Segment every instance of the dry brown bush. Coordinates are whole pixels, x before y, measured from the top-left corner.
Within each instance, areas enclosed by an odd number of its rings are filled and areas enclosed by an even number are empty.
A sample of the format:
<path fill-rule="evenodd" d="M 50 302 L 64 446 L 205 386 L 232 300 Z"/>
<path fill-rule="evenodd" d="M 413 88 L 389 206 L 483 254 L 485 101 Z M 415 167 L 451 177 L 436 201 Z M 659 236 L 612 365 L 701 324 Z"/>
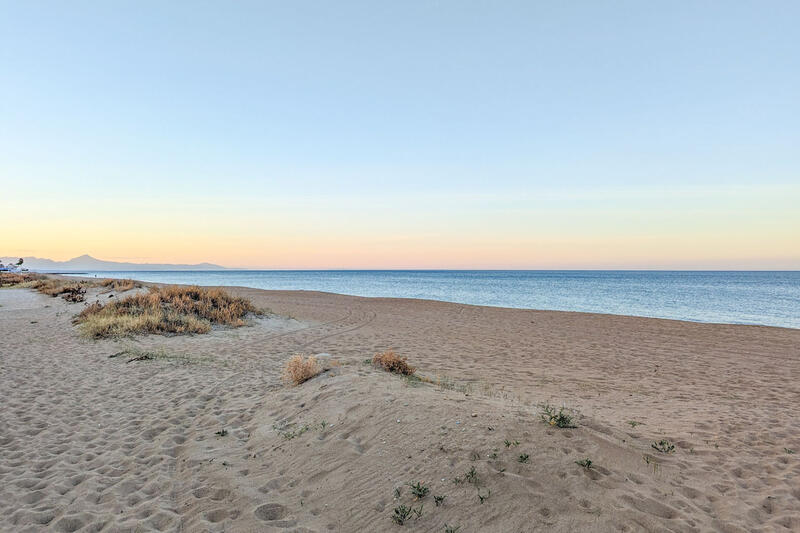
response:
<path fill-rule="evenodd" d="M 288 383 L 297 386 L 321 373 L 322 369 L 314 356 L 309 356 L 304 359 L 302 355 L 295 355 L 287 361 L 283 376 L 284 380 Z"/>
<path fill-rule="evenodd" d="M 413 375 L 416 369 L 407 363 L 407 358 L 398 356 L 393 350 L 388 350 L 386 351 L 375 355 L 372 360 L 373 366 L 379 367 L 389 372 L 405 375 Z"/>
<path fill-rule="evenodd" d="M 0 272 L 0 288 L 7 287 L 12 287 L 25 284 L 28 284 L 43 278 L 43 276 L 38 274 L 30 273 Z"/>
<path fill-rule="evenodd" d="M 74 281 L 57 278 L 51 278 L 41 277 L 25 285 L 38 291 L 39 292 L 53 297 L 60 296 L 65 300 L 71 302 L 83 302 L 87 287 L 91 286 L 87 281 Z"/>
<path fill-rule="evenodd" d="M 86 308 L 76 317 L 76 321 L 80 326 L 84 335 L 94 338 L 121 336 L 140 333 L 156 333 L 160 334 L 175 333 L 207 333 L 214 324 L 238 327 L 246 324 L 245 318 L 249 314 L 261 314 L 247 299 L 232 296 L 220 289 L 196 287 L 165 286 L 150 288 L 149 292 L 132 295 L 105 305 L 94 304 Z"/>
<path fill-rule="evenodd" d="M 100 283 L 100 285 L 108 290 L 103 292 L 113 291 L 123 292 L 137 288 L 141 287 L 141 285 L 135 281 L 131 279 L 113 279 L 109 278 L 107 279 L 103 279 Z"/>
<path fill-rule="evenodd" d="M 74 303 L 81 302 L 85 300 L 86 287 L 80 285 L 71 285 L 63 288 L 59 294 L 66 301 Z"/>

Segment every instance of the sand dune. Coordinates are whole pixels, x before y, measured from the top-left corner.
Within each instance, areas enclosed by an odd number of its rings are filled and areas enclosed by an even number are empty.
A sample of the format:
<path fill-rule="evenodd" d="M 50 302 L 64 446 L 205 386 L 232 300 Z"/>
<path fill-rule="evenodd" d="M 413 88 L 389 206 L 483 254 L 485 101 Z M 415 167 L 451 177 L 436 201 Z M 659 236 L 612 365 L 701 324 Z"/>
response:
<path fill-rule="evenodd" d="M 217 329 L 206 335 L 91 341 L 80 338 L 70 321 L 81 306 L 22 289 L 0 290 L 0 530 L 6 531 L 445 531 L 445 524 L 470 532 L 589 531 L 798 531 L 800 520 L 800 330 L 705 324 L 616 316 L 487 308 L 418 300 L 370 299 L 320 293 L 234 290 L 277 313 L 239 329 Z M 286 387 L 279 378 L 285 359 L 295 353 L 328 353 L 341 364 L 298 387 Z M 364 365 L 364 359 L 389 347 L 410 358 L 422 374 L 446 386 L 411 382 Z M 577 411 L 577 429 L 557 429 L 540 421 L 538 404 L 547 402 Z M 393 509 L 402 505 L 423 511 L 401 526 L 392 522 Z M 650 444 L 664 438 L 675 444 L 674 453 L 659 453 Z M 416 502 L 409 483 L 423 482 L 431 492 Z M 137 349 L 158 354 L 155 360 L 126 362 Z M 592 469 L 575 464 L 589 457 Z M 439 507 L 434 496 L 447 496 Z"/>

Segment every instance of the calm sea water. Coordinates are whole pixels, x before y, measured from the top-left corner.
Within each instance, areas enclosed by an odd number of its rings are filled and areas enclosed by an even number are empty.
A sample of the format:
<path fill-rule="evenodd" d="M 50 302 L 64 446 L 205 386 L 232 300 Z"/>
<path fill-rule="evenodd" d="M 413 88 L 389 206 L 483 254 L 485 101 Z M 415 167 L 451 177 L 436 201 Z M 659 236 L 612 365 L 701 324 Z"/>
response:
<path fill-rule="evenodd" d="M 122 272 L 91 272 L 99 277 L 126 277 L 155 282 L 205 285 L 242 286 L 263 289 L 313 290 L 364 296 L 419 298 L 490 306 L 607 313 L 708 322 L 754 324 L 800 328 L 800 272 L 616 271 L 213 271 L 128 271 Z"/>

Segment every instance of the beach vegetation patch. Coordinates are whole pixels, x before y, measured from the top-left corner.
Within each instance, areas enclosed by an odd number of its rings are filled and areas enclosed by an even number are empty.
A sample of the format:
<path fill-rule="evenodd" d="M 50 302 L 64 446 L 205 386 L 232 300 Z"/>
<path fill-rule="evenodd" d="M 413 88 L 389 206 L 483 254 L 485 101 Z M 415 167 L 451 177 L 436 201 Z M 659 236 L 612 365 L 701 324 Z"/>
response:
<path fill-rule="evenodd" d="M 77 282 L 60 279 L 46 278 L 48 279 L 42 279 L 32 282 L 29 286 L 34 289 L 43 294 L 53 297 L 61 296 L 66 301 L 75 303 L 84 301 L 86 290 L 89 285 L 87 281 L 77 281 Z"/>
<path fill-rule="evenodd" d="M 576 428 L 577 426 L 574 421 L 574 417 L 563 407 L 557 410 L 555 407 L 549 404 L 545 404 L 542 408 L 541 419 L 551 426 L 564 429 L 567 428 Z"/>
<path fill-rule="evenodd" d="M 165 286 L 150 288 L 148 292 L 131 295 L 104 305 L 96 302 L 86 307 L 75 319 L 84 335 L 91 338 L 118 337 L 137 334 L 176 334 L 207 333 L 216 325 L 238 327 L 245 325 L 247 316 L 261 314 L 247 299 L 232 296 L 220 289 L 196 287 Z"/>
<path fill-rule="evenodd" d="M 43 294 L 54 297 L 60 296 L 65 300 L 69 302 L 79 302 L 84 301 L 86 289 L 92 285 L 86 281 L 76 281 L 57 278 L 50 278 L 44 275 L 28 273 L 5 273 L 0 273 L 0 288 L 28 288 L 36 290 Z"/>
<path fill-rule="evenodd" d="M 283 376 L 284 381 L 295 386 L 299 385 L 321 373 L 322 369 L 315 356 L 309 356 L 306 358 L 298 354 L 288 360 L 284 369 Z"/>
<path fill-rule="evenodd" d="M 0 287 L 31 288 L 43 294 L 54 297 L 60 296 L 67 302 L 81 302 L 85 300 L 86 289 L 96 287 L 105 287 L 109 289 L 104 292 L 116 291 L 121 292 L 142 286 L 132 280 L 125 280 L 107 279 L 99 281 L 91 280 L 75 280 L 49 277 L 41 274 L 31 273 L 13 273 L 1 272 L 0 277 Z"/>
<path fill-rule="evenodd" d="M 429 492 L 429 488 L 425 484 L 421 482 L 415 483 L 409 483 L 411 490 L 412 494 L 418 499 L 424 498 Z"/>
<path fill-rule="evenodd" d="M 652 443 L 651 446 L 652 448 L 662 453 L 673 453 L 675 450 L 675 445 L 668 440 L 663 439 Z"/>
<path fill-rule="evenodd" d="M 593 463 L 590 459 L 586 458 L 586 459 L 575 461 L 578 465 L 586 469 L 592 469 L 593 467 Z"/>
<path fill-rule="evenodd" d="M 416 369 L 408 364 L 406 357 L 402 357 L 398 355 L 392 350 L 388 350 L 386 351 L 375 355 L 372 360 L 373 366 L 380 368 L 392 373 L 395 373 L 407 376 L 413 375 Z"/>
<path fill-rule="evenodd" d="M 25 288 L 30 286 L 34 282 L 45 278 L 43 276 L 38 274 L 30 273 L 0 272 L 0 288 Z"/>
<path fill-rule="evenodd" d="M 419 508 L 410 507 L 403 505 L 394 508 L 392 519 L 395 523 L 402 526 L 407 521 L 414 515 L 418 519 L 422 516 L 423 508 L 421 504 Z"/>
<path fill-rule="evenodd" d="M 113 291 L 120 292 L 124 292 L 136 288 L 140 288 L 142 285 L 131 279 L 116 279 L 108 278 L 100 281 L 100 285 L 106 289 L 104 292 L 109 292 Z"/>

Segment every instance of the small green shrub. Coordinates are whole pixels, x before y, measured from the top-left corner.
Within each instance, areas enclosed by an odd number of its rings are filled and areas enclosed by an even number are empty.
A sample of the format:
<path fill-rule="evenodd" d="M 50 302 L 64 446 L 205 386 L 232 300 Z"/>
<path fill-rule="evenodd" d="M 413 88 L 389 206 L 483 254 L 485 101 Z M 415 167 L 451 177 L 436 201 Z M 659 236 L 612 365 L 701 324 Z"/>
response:
<path fill-rule="evenodd" d="M 392 516 L 392 520 L 397 524 L 402 526 L 411 516 L 412 512 L 411 508 L 404 505 L 399 506 L 394 508 L 394 513 Z"/>
<path fill-rule="evenodd" d="M 421 481 L 416 483 L 409 483 L 410 488 L 411 486 L 411 491 L 414 496 L 419 499 L 423 498 L 427 495 L 429 491 L 429 487 L 425 486 Z"/>
<path fill-rule="evenodd" d="M 662 453 L 673 453 L 675 450 L 675 445 L 668 440 L 663 439 L 657 442 L 653 442 L 651 445 L 652 448 Z"/>
<path fill-rule="evenodd" d="M 543 409 L 541 416 L 542 420 L 552 426 L 560 428 L 576 428 L 577 426 L 574 421 L 572 414 L 571 416 L 562 406 L 557 412 L 555 407 L 548 404 L 546 404 L 541 408 Z"/>

